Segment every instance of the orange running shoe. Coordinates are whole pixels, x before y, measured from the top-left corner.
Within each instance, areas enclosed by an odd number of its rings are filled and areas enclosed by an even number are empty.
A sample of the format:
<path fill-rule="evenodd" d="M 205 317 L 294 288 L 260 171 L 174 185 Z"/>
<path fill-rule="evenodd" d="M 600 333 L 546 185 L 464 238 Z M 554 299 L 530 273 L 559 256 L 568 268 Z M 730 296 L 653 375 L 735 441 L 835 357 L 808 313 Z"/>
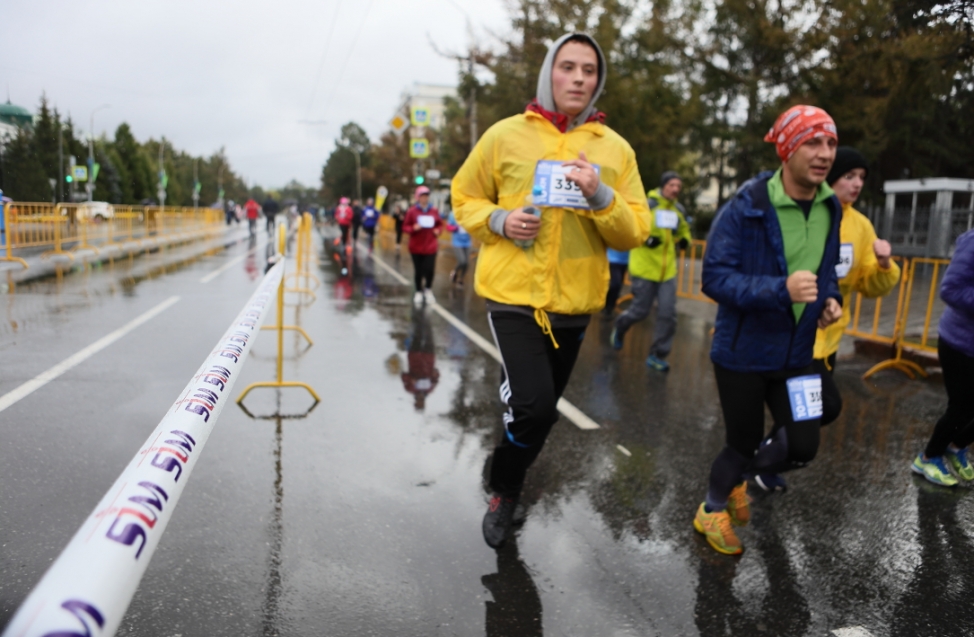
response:
<path fill-rule="evenodd" d="M 717 551 L 724 554 L 735 555 L 743 552 L 743 547 L 741 542 L 734 532 L 730 516 L 727 511 L 717 511 L 710 513 L 706 512 L 704 503 L 701 503 L 697 511 L 693 524 L 696 531 L 704 535 L 711 546 Z"/>
<path fill-rule="evenodd" d="M 728 499 L 727 510 L 733 524 L 739 526 L 744 526 L 748 524 L 750 520 L 750 498 L 747 493 L 747 482 L 745 481 L 733 489 Z"/>

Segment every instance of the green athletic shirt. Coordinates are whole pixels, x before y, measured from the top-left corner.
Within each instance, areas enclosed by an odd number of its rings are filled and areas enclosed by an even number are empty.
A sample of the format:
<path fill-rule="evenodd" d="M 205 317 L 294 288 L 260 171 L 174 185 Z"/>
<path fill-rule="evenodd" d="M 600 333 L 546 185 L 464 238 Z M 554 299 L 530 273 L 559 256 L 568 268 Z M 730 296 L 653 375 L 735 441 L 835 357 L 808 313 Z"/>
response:
<path fill-rule="evenodd" d="M 824 202 L 835 193 L 828 184 L 823 182 L 819 187 L 807 219 L 799 205 L 785 193 L 781 175 L 782 171 L 779 167 L 768 183 L 768 192 L 769 198 L 776 211 L 782 234 L 784 253 L 789 276 L 795 272 L 806 270 L 818 274 L 831 224 L 829 209 Z M 806 305 L 805 303 L 792 303 L 796 322 L 800 320 Z"/>

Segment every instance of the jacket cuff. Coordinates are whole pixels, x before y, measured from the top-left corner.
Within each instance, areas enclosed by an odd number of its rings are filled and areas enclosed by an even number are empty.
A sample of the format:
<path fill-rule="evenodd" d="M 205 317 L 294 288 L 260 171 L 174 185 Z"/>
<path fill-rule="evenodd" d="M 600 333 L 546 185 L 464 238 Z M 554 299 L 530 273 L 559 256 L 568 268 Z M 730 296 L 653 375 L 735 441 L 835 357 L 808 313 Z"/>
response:
<path fill-rule="evenodd" d="M 590 197 L 586 198 L 588 204 L 593 211 L 602 210 L 608 207 L 612 204 L 615 196 L 613 189 L 609 187 L 602 182 L 601 181 L 595 193 Z"/>
<path fill-rule="evenodd" d="M 494 233 L 502 237 L 506 237 L 504 230 L 504 226 L 507 218 L 511 211 L 500 209 L 498 209 L 491 213 L 488 224 L 489 229 Z"/>
<path fill-rule="evenodd" d="M 787 277 L 783 277 L 778 294 L 778 298 L 780 303 L 785 309 L 789 310 L 792 308 L 793 302 L 787 287 Z"/>

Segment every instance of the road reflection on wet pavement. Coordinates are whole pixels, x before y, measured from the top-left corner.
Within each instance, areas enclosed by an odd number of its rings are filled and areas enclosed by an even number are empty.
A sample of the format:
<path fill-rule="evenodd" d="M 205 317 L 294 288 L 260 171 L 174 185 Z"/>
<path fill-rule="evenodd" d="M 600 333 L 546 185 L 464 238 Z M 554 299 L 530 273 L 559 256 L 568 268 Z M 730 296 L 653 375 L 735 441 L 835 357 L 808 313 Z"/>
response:
<path fill-rule="evenodd" d="M 908 465 L 946 403 L 942 385 L 885 372 L 869 383 L 859 377 L 875 361 L 855 356 L 840 360 L 836 375 L 846 406 L 839 420 L 823 430 L 819 455 L 809 468 L 788 475 L 789 492 L 766 496 L 752 488 L 754 521 L 740 533 L 747 549 L 739 559 L 715 554 L 691 528 L 692 515 L 704 494 L 710 462 L 723 445 L 723 427 L 708 353 L 713 306 L 682 300 L 669 375 L 645 368 L 653 320 L 633 327 L 621 353 L 607 347 L 609 320 L 594 317 L 565 397 L 601 426 L 585 432 L 562 417 L 528 478 L 523 498 L 528 520 L 503 550 L 487 548 L 479 531 L 486 500 L 482 474 L 501 429 L 498 362 L 430 308 L 413 308 L 411 289 L 359 250 L 352 261 L 333 257 L 330 239 L 316 238 L 320 252 L 318 302 L 289 293 L 288 317 L 309 331 L 313 348 L 292 333 L 285 336 L 285 376 L 312 384 L 324 401 L 307 414 L 311 399 L 301 391 L 255 390 L 243 410 L 225 409 L 123 624 L 120 635 L 661 635 L 810 636 L 858 626 L 872 635 L 974 635 L 974 509 L 969 488 L 944 491 L 911 476 Z M 2 451 L 0 567 L 21 569 L 17 584 L 0 585 L 4 622 L 83 518 L 161 412 L 138 408 L 120 442 L 105 451 L 91 437 L 116 431 L 83 407 L 73 426 L 62 423 L 63 409 L 37 401 L 7 410 L 0 423 L 44 421 L 30 434 L 13 430 L 12 445 L 56 437 L 81 455 L 103 453 L 106 469 L 90 480 L 80 468 L 46 489 L 51 507 L 76 502 L 53 523 L 69 529 L 26 538 L 27 528 L 52 518 L 31 511 L 31 486 L 14 475 L 12 450 Z M 196 365 L 256 284 L 250 278 L 263 260 L 259 249 L 256 265 L 247 260 L 215 281 L 192 312 L 175 313 L 158 342 L 195 329 L 192 342 L 158 364 L 152 404 L 167 404 L 186 380 L 182 371 Z M 484 304 L 471 289 L 450 289 L 451 253 L 441 251 L 434 290 L 441 306 L 489 340 Z M 258 339 L 240 384 L 274 378 L 275 339 Z M 152 284 L 183 295 L 212 264 L 191 264 Z M 411 263 L 382 236 L 376 256 L 411 281 Z M 106 350 L 105 378 L 129 372 L 122 360 L 140 351 Z M 60 446 L 36 461 L 52 466 L 70 452 Z M 13 359 L 27 356 L 18 345 L 2 350 Z M 133 293 L 149 296 L 141 283 Z"/>

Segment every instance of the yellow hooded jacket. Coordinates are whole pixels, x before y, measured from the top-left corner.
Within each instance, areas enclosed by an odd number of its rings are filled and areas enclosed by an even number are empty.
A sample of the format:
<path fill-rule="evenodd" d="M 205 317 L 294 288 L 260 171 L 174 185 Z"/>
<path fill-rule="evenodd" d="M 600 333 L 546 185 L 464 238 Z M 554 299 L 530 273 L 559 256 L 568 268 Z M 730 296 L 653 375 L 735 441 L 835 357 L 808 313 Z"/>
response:
<path fill-rule="evenodd" d="M 603 308 L 609 279 L 606 246 L 623 252 L 643 244 L 650 232 L 651 219 L 633 150 L 623 138 L 602 123 L 591 121 L 563 133 L 538 113 L 526 112 L 500 121 L 485 132 L 453 180 L 451 194 L 456 221 L 483 243 L 476 268 L 475 289 L 478 294 L 495 302 L 561 314 L 591 314 Z M 542 207 L 540 232 L 531 247 L 524 249 L 489 229 L 490 214 L 499 209 L 510 211 L 524 206 L 533 185 L 536 165 L 539 160 L 575 160 L 583 150 L 589 162 L 599 166 L 601 182 L 614 191 L 613 203 L 601 210 Z"/>
<path fill-rule="evenodd" d="M 823 330 L 818 328 L 814 348 L 814 359 L 824 359 L 838 351 L 842 336 L 851 319 L 851 299 L 853 291 L 857 291 L 867 298 L 875 298 L 887 295 L 900 280 L 900 267 L 892 261 L 889 268 L 884 270 L 880 267 L 872 246 L 877 239 L 874 228 L 868 218 L 848 204 L 844 204 L 840 230 L 843 259 L 851 245 L 852 259 L 847 275 L 839 279 L 839 286 L 843 299 L 843 312 L 840 320 Z"/>

